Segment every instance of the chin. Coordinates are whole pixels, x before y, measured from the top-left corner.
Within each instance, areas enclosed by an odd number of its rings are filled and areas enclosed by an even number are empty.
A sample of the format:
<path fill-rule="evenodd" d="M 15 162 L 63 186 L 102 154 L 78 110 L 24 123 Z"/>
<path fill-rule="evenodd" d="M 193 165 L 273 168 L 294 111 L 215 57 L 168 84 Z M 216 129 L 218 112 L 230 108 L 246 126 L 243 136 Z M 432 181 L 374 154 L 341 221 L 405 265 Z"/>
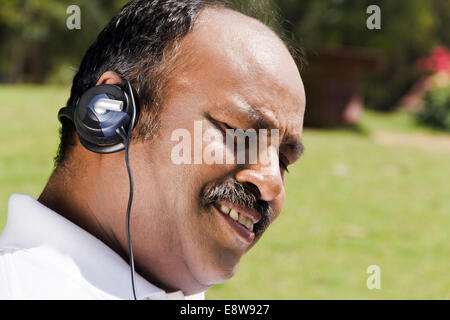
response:
<path fill-rule="evenodd" d="M 236 265 L 232 268 L 219 268 L 210 273 L 208 284 L 209 283 L 211 287 L 212 285 L 217 284 L 223 283 L 231 279 L 235 274 L 238 268 L 238 265 Z"/>
<path fill-rule="evenodd" d="M 215 252 L 214 256 L 204 257 L 203 263 L 197 264 L 196 262 L 195 266 L 190 268 L 193 271 L 194 275 L 198 282 L 207 287 L 217 284 L 225 282 L 230 279 L 234 276 L 238 268 L 241 255 L 236 255 L 235 251 L 227 249 L 223 249 Z"/>
<path fill-rule="evenodd" d="M 190 233 L 185 237 L 190 241 L 183 241 L 187 244 L 184 249 L 184 254 L 186 265 L 198 284 L 207 288 L 213 285 L 225 282 L 232 278 L 238 270 L 240 260 L 249 250 L 249 244 L 245 243 L 239 239 L 221 219 L 215 211 L 214 207 L 209 206 L 202 217 L 206 219 L 196 223 L 195 226 L 202 225 L 205 229 L 190 228 L 196 232 Z"/>

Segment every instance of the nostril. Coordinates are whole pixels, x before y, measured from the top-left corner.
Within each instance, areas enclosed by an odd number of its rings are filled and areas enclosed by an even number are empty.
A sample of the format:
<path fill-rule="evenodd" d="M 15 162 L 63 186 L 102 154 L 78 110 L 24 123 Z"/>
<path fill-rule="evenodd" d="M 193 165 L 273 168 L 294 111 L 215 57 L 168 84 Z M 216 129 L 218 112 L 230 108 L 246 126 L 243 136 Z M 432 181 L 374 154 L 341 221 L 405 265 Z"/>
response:
<path fill-rule="evenodd" d="M 242 183 L 246 189 L 247 189 L 259 200 L 261 198 L 261 194 L 258 187 L 254 184 L 250 182 L 246 182 Z"/>

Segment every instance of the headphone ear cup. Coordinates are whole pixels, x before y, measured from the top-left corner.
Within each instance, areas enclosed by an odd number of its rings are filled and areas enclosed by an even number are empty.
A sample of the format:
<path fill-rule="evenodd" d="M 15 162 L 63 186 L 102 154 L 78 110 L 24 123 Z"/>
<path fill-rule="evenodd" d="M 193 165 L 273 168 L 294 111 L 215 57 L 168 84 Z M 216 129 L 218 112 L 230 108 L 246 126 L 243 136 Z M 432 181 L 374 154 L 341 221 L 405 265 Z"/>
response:
<path fill-rule="evenodd" d="M 137 111 L 134 102 L 134 98 L 129 96 L 121 85 L 113 85 L 105 84 L 93 87 L 86 91 L 79 100 L 76 106 L 73 119 L 80 141 L 88 150 L 99 153 L 109 153 L 119 151 L 124 149 L 122 137 L 118 135 L 116 130 L 121 127 L 127 128 L 130 125 L 134 126 L 135 123 L 129 123 L 137 121 Z M 96 111 L 95 104 L 101 99 L 105 99 L 114 100 L 122 102 L 122 111 L 107 111 L 100 113 Z"/>

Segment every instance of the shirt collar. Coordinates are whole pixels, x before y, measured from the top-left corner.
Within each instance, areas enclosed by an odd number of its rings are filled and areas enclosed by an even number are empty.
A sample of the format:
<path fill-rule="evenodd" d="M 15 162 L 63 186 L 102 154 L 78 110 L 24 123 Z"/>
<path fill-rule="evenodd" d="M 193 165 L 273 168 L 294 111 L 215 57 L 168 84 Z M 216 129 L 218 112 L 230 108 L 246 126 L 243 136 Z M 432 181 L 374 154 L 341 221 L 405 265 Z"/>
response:
<path fill-rule="evenodd" d="M 108 294 L 123 299 L 132 299 L 132 294 L 129 265 L 114 251 L 98 239 L 83 229 L 43 205 L 35 199 L 27 195 L 14 194 L 9 198 L 7 222 L 1 237 L 1 245 L 19 248 L 30 248 L 40 246 L 49 246 L 72 258 L 79 268 L 84 278 L 94 286 Z M 139 299 L 204 299 L 204 293 L 190 296 L 186 296 L 180 291 L 168 294 L 163 290 L 155 286 L 136 273 L 135 281 L 136 285 L 136 294 Z"/>

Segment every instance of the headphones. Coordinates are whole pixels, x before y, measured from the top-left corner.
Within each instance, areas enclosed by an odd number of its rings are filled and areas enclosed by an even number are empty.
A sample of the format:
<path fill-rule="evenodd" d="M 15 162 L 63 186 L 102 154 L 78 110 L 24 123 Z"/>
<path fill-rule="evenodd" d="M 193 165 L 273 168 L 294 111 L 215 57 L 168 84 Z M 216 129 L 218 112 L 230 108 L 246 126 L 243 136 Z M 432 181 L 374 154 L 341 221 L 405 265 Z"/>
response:
<path fill-rule="evenodd" d="M 93 152 L 104 154 L 112 153 L 125 150 L 125 159 L 129 180 L 130 189 L 126 215 L 126 226 L 129 256 L 131 279 L 131 286 L 134 299 L 136 300 L 135 279 L 135 270 L 130 228 L 130 215 L 133 198 L 133 180 L 129 160 L 129 147 L 132 132 L 138 120 L 139 114 L 139 107 L 136 103 L 130 81 L 126 80 L 121 83 L 116 85 L 105 84 L 96 86 L 89 89 L 79 98 L 74 106 L 68 106 L 61 108 L 58 114 L 58 118 L 62 123 L 63 118 L 67 118 L 74 123 L 81 144 L 87 149 Z"/>
<path fill-rule="evenodd" d="M 126 80 L 121 83 L 116 85 L 106 84 L 96 86 L 89 89 L 79 98 L 74 106 L 67 106 L 61 109 L 58 114 L 59 121 L 66 118 L 73 122 L 79 137 L 81 144 L 87 149 L 93 152 L 105 154 L 117 152 L 125 149 L 124 132 L 126 137 L 131 136 L 131 133 L 138 120 L 139 114 L 139 108 L 134 98 L 133 90 L 129 81 Z"/>

